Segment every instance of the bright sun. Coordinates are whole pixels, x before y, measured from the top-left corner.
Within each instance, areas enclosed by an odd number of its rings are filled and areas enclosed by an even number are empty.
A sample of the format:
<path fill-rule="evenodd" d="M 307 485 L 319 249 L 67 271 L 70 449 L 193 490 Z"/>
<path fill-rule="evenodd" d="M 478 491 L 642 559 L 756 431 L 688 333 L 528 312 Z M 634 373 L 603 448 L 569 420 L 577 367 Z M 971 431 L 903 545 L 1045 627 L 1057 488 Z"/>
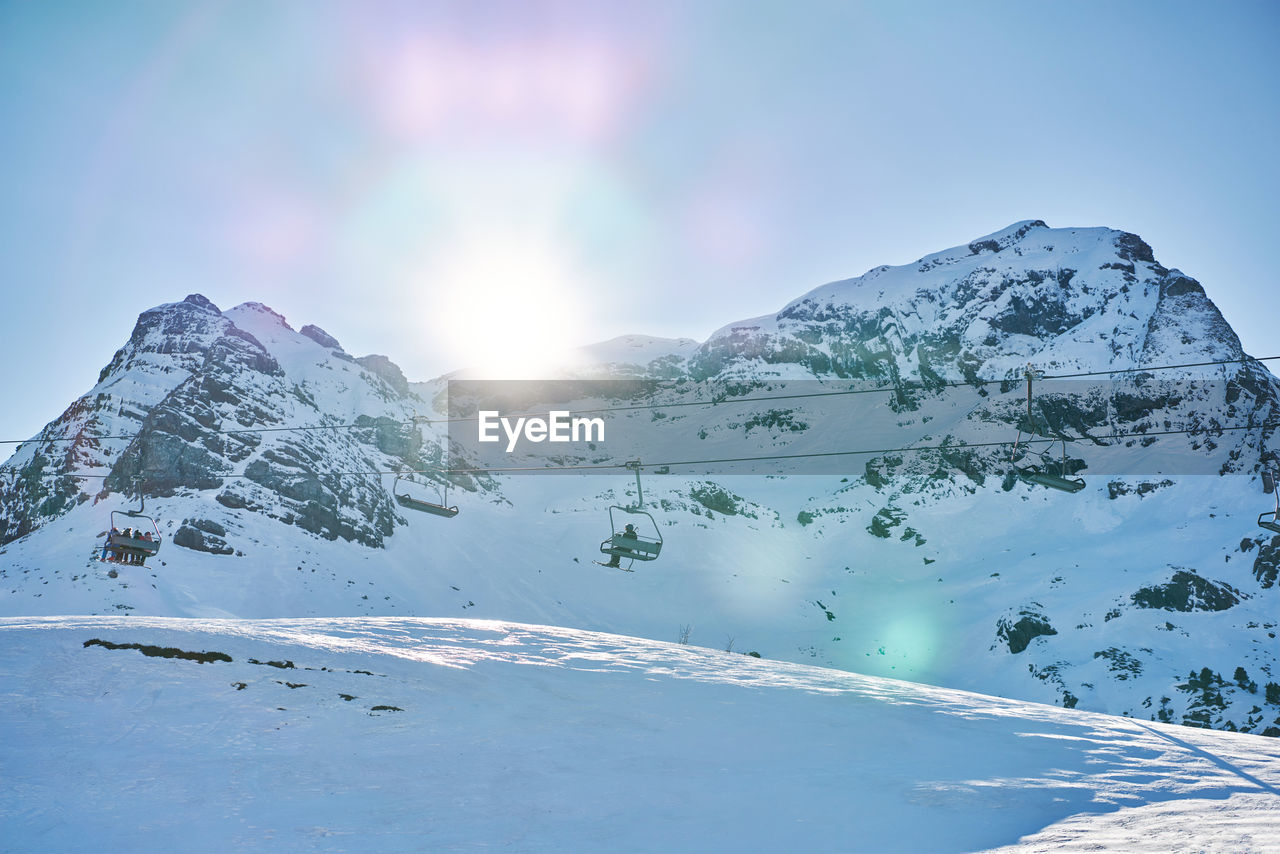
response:
<path fill-rule="evenodd" d="M 489 379 L 537 379 L 566 359 L 566 351 L 585 343 L 583 296 L 587 289 L 567 254 L 549 240 L 532 240 L 494 233 L 455 244 L 429 272 L 429 290 L 447 295 L 435 308 L 430 325 L 460 367 L 479 371 Z"/>

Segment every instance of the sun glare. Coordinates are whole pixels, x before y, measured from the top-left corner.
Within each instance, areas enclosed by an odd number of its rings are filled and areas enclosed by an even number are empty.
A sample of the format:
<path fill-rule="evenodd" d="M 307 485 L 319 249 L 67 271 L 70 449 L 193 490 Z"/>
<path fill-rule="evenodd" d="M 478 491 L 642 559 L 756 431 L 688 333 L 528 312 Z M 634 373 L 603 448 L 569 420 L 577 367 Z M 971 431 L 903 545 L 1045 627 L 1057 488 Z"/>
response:
<path fill-rule="evenodd" d="M 569 258 L 550 241 L 532 241 L 500 234 L 492 234 L 457 245 L 428 273 L 427 290 L 447 295 L 434 309 L 431 326 L 453 356 L 453 362 L 468 371 L 497 379 L 535 379 L 567 361 L 567 352 L 591 338 L 583 324 L 585 286 Z"/>

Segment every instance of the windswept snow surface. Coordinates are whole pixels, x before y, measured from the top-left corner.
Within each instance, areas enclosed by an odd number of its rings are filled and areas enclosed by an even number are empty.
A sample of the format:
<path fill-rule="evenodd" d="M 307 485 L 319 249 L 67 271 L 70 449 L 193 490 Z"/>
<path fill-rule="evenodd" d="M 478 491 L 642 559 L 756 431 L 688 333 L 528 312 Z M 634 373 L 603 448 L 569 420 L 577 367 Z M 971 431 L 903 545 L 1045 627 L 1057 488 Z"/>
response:
<path fill-rule="evenodd" d="M 982 850 L 1266 851 L 1280 849 L 1280 744 L 1271 739 L 1156 724 L 630 637 L 495 621 L 400 618 L 209 620 L 143 617 L 50 617 L 0 619 L 0 849 L 18 851 L 613 851 L 962 852 Z M 175 650 L 230 657 L 205 663 L 161 654 Z"/>

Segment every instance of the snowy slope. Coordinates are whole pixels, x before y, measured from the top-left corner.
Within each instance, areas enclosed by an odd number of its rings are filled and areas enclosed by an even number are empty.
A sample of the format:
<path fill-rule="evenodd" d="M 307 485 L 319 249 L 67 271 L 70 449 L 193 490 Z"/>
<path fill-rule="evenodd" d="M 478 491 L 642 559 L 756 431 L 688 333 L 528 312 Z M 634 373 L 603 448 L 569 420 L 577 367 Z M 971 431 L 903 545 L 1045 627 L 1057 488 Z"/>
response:
<path fill-rule="evenodd" d="M 0 850 L 201 852 L 244 851 L 647 851 L 968 852 L 1013 846 L 1017 851 L 1267 851 L 1280 847 L 1280 744 L 1254 736 L 1196 731 L 633 638 L 506 622 L 375 618 L 252 621 L 133 618 L 1 619 L 0 720 L 5 796 L 0 802 Z"/>

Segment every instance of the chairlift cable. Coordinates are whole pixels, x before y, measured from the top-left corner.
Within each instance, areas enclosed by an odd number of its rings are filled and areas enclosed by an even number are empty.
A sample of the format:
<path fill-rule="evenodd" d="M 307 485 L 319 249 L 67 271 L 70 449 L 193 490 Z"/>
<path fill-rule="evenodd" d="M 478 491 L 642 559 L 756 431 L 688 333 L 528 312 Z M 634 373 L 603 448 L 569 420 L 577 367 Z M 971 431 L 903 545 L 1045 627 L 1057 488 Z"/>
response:
<path fill-rule="evenodd" d="M 859 456 L 1001 447 L 1013 445 L 1013 440 L 984 442 L 959 442 L 937 445 L 917 445 L 889 448 L 861 449 L 719 458 L 644 462 L 643 468 L 650 469 L 731 463 L 781 461 L 846 456 Z M 574 464 L 551 466 L 521 466 L 366 470 L 302 472 L 308 475 L 328 477 L 381 477 L 401 474 L 470 475 L 511 473 L 627 470 L 633 468 L 632 461 L 614 463 Z M 1230 432 L 1272 429 L 1278 426 L 1264 423 L 1200 428 L 1064 437 L 1069 442 L 1089 441 L 1100 443 L 1104 441 L 1176 435 L 1217 435 Z M 39 477 L 69 477 L 81 479 L 105 479 L 109 474 L 67 472 L 43 474 Z M 243 472 L 215 475 L 224 480 L 248 478 Z"/>
<path fill-rule="evenodd" d="M 666 409 L 695 406 L 714 407 L 723 405 L 870 394 L 903 389 L 917 390 L 1013 384 L 1019 380 L 1015 376 L 1006 378 L 969 381 L 950 381 L 934 384 L 908 383 L 901 386 L 885 385 L 866 388 L 709 400 L 676 401 L 667 403 L 636 404 L 575 410 L 579 414 L 589 414 Z M 1131 368 L 1064 374 L 1044 374 L 1040 379 L 1055 380 L 1211 366 L 1280 360 L 1280 356 L 1271 356 L 1167 365 L 1150 365 Z M 236 428 L 207 430 L 212 435 L 230 435 L 251 433 L 300 432 L 331 430 L 369 429 L 380 425 L 376 423 L 355 423 Z M 0 440 L 0 445 L 15 445 L 96 440 L 128 440 L 137 438 L 137 434 L 118 434 L 114 435 L 62 437 L 38 437 L 19 440 Z M 472 423 L 478 421 L 478 416 L 434 419 L 424 416 L 416 416 L 404 421 L 389 421 L 395 425 Z M 522 413 L 506 416 L 539 415 L 543 413 Z"/>

